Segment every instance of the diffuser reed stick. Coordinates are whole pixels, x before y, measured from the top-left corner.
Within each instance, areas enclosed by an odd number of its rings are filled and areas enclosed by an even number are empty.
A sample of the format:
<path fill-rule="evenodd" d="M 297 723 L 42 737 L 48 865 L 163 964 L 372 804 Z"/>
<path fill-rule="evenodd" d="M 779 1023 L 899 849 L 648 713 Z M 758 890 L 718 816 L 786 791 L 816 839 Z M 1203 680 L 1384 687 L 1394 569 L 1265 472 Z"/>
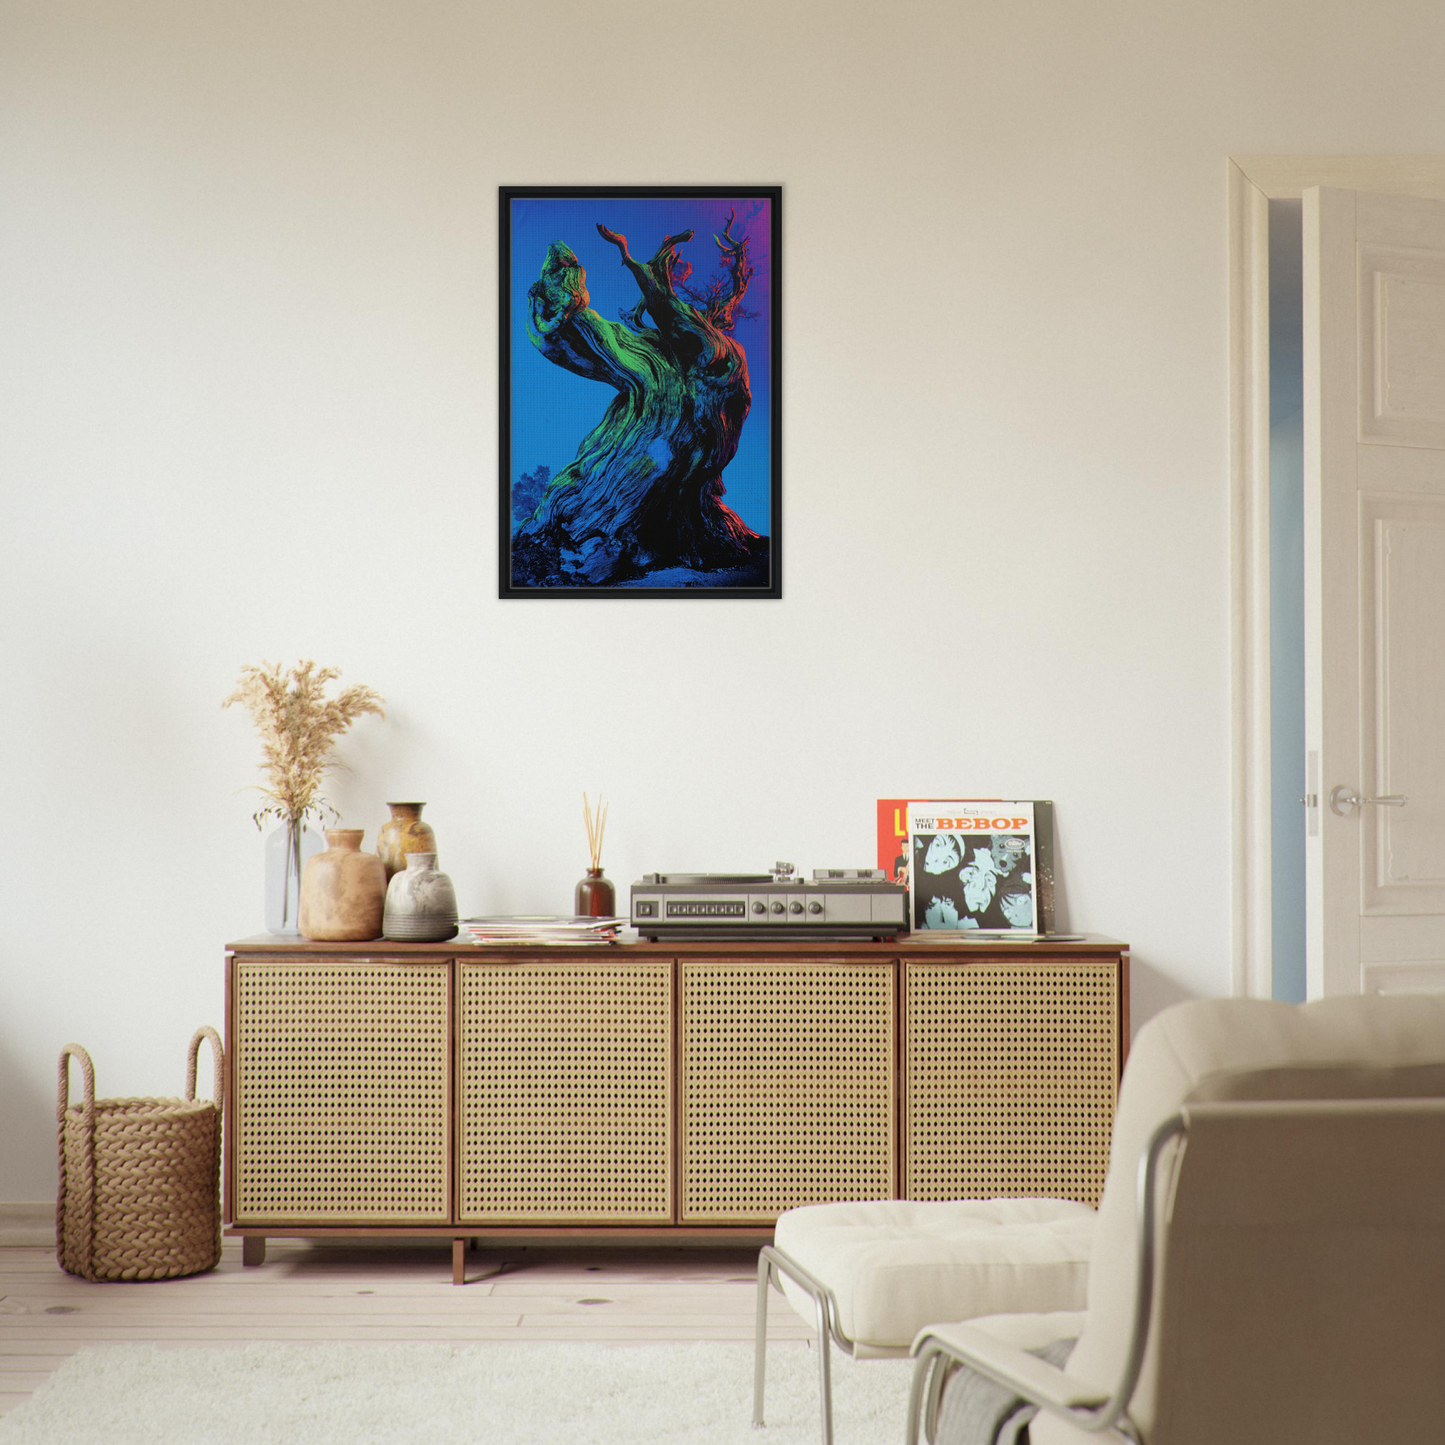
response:
<path fill-rule="evenodd" d="M 588 839 L 591 869 L 601 870 L 601 856 L 607 816 L 607 805 L 600 794 L 595 812 L 586 792 L 584 790 L 584 820 Z"/>

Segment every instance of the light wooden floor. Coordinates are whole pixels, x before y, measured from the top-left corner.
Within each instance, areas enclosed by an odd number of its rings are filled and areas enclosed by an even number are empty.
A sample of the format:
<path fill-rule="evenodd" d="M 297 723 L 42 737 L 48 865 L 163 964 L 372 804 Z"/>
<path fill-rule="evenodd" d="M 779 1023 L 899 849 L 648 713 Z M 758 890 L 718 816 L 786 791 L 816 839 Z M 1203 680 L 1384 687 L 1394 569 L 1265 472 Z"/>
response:
<path fill-rule="evenodd" d="M 164 1345 L 234 1345 L 257 1341 L 393 1341 L 582 1340 L 643 1341 L 752 1340 L 757 1250 L 659 1248 L 640 1250 L 510 1248 L 469 1254 L 466 1286 L 451 1284 L 449 1241 L 414 1245 L 269 1242 L 264 1266 L 242 1267 L 239 1240 L 226 1240 L 218 1269 L 185 1280 L 95 1285 L 59 1271 L 52 1248 L 0 1247 L 0 1413 L 15 1407 L 73 1352 L 104 1342 L 152 1342 Z M 770 1339 L 808 1338 L 809 1331 L 775 1292 L 769 1309 Z"/>

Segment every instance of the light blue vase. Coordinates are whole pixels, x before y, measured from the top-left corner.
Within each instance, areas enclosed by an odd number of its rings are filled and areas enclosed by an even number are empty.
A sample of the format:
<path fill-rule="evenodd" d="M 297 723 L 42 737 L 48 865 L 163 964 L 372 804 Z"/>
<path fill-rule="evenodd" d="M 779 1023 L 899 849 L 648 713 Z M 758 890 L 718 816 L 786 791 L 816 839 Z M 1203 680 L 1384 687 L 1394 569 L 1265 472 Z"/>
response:
<path fill-rule="evenodd" d="M 306 860 L 325 850 L 325 840 L 300 823 L 288 822 L 272 830 L 267 836 L 265 846 L 265 928 L 270 934 L 298 936 L 300 881 Z"/>

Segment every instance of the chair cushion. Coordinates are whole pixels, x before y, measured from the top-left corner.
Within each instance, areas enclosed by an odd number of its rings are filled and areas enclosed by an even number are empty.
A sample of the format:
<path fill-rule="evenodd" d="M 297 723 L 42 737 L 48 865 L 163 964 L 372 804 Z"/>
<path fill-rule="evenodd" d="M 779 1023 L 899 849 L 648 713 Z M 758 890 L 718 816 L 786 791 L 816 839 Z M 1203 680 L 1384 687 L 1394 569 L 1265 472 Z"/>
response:
<path fill-rule="evenodd" d="M 775 1246 L 832 1289 L 837 1300 L 840 1326 L 860 1354 L 904 1354 L 923 1325 L 984 1315 L 1082 1310 L 1095 1213 L 1089 1205 L 1061 1199 L 1018 1198 L 948 1202 L 882 1201 L 834 1203 L 790 1209 L 777 1219 Z M 815 1310 L 806 1293 L 784 1277 L 784 1293 L 797 1312 L 812 1323 Z"/>

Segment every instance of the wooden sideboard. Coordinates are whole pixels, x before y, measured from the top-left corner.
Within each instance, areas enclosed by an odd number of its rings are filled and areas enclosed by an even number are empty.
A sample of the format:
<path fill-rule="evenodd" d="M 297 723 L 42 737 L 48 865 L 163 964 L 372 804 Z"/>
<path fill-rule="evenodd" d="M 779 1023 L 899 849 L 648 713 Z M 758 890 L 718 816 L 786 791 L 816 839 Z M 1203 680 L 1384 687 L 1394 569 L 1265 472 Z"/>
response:
<path fill-rule="evenodd" d="M 227 947 L 224 1216 L 248 1263 L 263 1262 L 266 1236 L 427 1235 L 450 1237 L 458 1280 L 466 1240 L 529 1237 L 767 1240 L 776 1214 L 795 1205 L 841 1199 L 1060 1196 L 1096 1203 L 1105 1178 L 1117 1086 L 1128 1042 L 1128 948 L 1106 938 L 1039 944 L 935 942 L 635 943 L 557 949 L 387 943 L 321 944 L 262 935 Z"/>

